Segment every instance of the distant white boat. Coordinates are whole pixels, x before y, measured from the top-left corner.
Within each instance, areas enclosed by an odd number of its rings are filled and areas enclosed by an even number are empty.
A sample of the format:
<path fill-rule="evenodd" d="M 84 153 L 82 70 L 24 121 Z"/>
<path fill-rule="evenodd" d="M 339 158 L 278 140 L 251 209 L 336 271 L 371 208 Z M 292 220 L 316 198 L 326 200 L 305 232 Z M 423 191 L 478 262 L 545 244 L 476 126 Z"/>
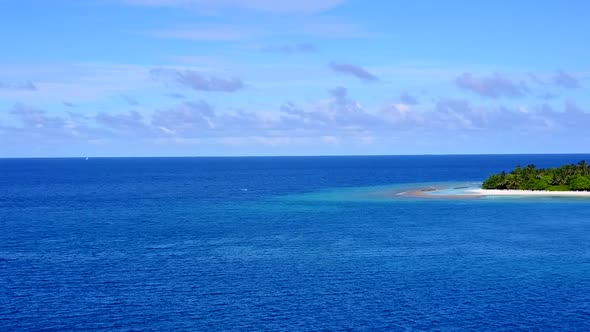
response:
<path fill-rule="evenodd" d="M 87 157 L 84 159 L 87 161 L 90 159 Z"/>

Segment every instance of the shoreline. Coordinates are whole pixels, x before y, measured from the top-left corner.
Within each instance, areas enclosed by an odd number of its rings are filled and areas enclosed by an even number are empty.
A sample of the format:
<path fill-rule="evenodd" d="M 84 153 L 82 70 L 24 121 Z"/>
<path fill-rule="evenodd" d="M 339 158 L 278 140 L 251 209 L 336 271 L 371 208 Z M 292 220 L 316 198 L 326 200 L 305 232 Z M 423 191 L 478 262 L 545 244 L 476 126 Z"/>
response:
<path fill-rule="evenodd" d="M 484 189 L 473 187 L 468 187 L 450 188 L 443 186 L 431 187 L 414 187 L 402 192 L 396 193 L 395 196 L 400 196 L 421 198 L 430 199 L 479 199 L 487 197 L 501 196 L 510 197 L 569 197 L 590 198 L 590 191 L 551 191 L 517 190 Z"/>
<path fill-rule="evenodd" d="M 590 191 L 549 191 L 521 190 L 510 190 L 488 189 L 470 189 L 465 191 L 474 194 L 472 195 L 483 196 L 549 196 L 572 197 L 590 197 Z"/>

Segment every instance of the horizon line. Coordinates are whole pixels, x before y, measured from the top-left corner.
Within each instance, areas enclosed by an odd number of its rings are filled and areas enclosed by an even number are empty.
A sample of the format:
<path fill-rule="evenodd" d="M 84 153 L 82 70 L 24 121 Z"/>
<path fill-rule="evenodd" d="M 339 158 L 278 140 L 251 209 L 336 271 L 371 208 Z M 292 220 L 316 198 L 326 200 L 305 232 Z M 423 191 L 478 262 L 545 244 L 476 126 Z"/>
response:
<path fill-rule="evenodd" d="M 187 155 L 169 156 L 148 155 L 142 156 L 68 156 L 22 157 L 0 157 L 0 160 L 5 159 L 113 159 L 118 158 L 122 159 L 141 158 L 227 158 L 286 158 L 309 157 L 318 157 L 316 158 L 328 157 L 392 157 L 396 156 L 401 157 L 405 156 L 409 157 L 416 156 L 503 156 L 524 155 L 528 155 L 532 156 L 537 155 L 590 155 L 590 152 L 561 152 L 559 153 L 461 153 L 439 154 L 434 153 L 418 154 L 368 154 L 316 155 L 213 155 L 191 156 Z"/>

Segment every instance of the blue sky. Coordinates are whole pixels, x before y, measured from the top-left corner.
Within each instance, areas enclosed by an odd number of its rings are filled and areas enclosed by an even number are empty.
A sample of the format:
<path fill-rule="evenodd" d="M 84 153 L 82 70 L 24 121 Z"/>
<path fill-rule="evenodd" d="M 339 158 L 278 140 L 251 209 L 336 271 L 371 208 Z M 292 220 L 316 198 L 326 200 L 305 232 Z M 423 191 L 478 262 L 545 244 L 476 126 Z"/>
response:
<path fill-rule="evenodd" d="M 0 157 L 274 155 L 517 153 L 556 153 L 589 152 L 590 102 L 590 47 L 587 41 L 590 6 L 586 1 L 541 2 L 537 1 L 498 1 L 476 4 L 471 1 L 402 1 L 312 0 L 285 1 L 257 0 L 21 0 L 4 2 L 0 15 L 2 51 L 0 55 Z"/>

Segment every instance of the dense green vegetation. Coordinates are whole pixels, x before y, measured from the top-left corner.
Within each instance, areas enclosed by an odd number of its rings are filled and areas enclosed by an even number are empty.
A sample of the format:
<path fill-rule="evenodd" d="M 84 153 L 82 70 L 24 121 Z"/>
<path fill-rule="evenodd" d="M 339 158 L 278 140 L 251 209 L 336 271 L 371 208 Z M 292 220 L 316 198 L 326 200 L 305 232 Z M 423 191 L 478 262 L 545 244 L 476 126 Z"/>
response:
<path fill-rule="evenodd" d="M 504 172 L 490 176 L 483 182 L 482 189 L 506 189 L 529 190 L 568 191 L 590 191 L 590 166 L 584 161 L 580 161 L 577 165 L 571 164 L 562 166 L 558 168 L 538 169 L 533 165 L 529 165 L 523 168 L 518 166 L 508 174 Z"/>

